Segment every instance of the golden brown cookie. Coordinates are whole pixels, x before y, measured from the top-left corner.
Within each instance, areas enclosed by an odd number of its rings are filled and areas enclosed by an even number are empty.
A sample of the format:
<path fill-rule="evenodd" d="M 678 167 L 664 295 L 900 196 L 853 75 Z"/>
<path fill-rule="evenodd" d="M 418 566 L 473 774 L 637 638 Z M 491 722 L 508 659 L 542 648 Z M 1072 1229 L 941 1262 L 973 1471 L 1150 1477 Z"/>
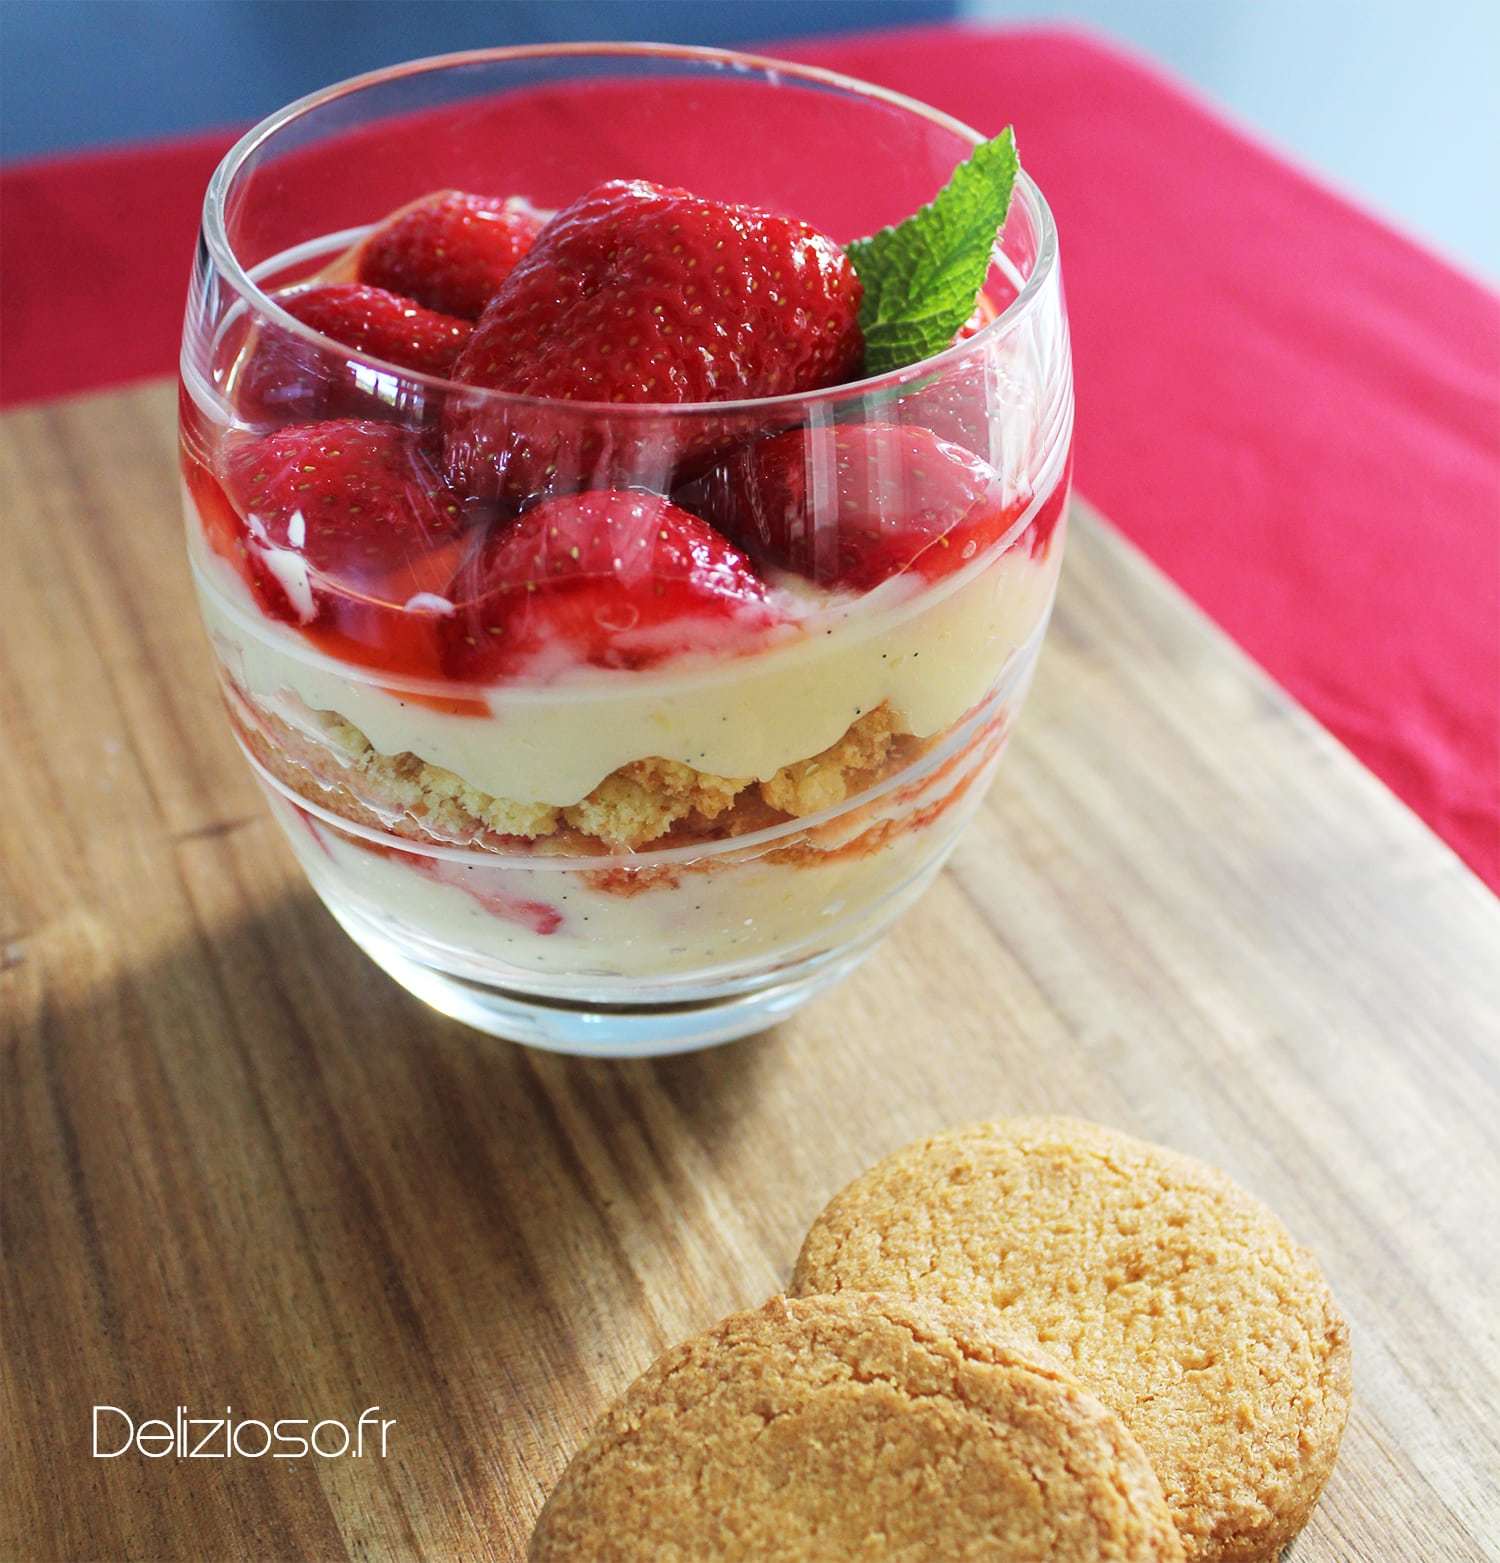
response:
<path fill-rule="evenodd" d="M 977 1125 L 933 1137 L 888 1157 L 841 1192 L 815 1221 L 796 1264 L 794 1295 L 882 1290 L 995 1310 L 1003 1337 L 1031 1341 L 1054 1355 L 1131 1428 L 1158 1474 L 1189 1557 L 1209 1563 L 1254 1563 L 1275 1558 L 1308 1519 L 1334 1464 L 1352 1390 L 1347 1329 L 1313 1256 L 1294 1243 L 1274 1216 L 1221 1173 L 1190 1158 L 1083 1121 L 1040 1117 Z"/>
<path fill-rule="evenodd" d="M 1165 1563 L 1183 1556 L 1150 1465 L 1119 1421 L 1044 1354 L 996 1342 L 959 1311 L 906 1299 L 846 1296 L 773 1301 L 733 1316 L 662 1356 L 616 1403 L 569 1465 L 539 1518 L 528 1554 L 532 1563 L 946 1563 Z"/>

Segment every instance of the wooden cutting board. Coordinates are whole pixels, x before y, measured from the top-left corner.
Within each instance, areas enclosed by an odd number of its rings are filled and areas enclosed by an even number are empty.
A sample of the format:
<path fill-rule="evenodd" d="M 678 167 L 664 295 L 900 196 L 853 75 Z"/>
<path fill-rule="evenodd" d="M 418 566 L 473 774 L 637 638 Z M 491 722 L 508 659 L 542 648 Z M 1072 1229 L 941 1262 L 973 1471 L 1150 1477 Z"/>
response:
<path fill-rule="evenodd" d="M 1044 1111 L 1092 1116 L 1216 1161 L 1271 1204 L 1321 1257 L 1352 1322 L 1358 1398 L 1338 1470 L 1295 1563 L 1495 1558 L 1499 1458 L 1500 906 L 1439 842 L 1110 529 L 1079 506 L 1058 612 L 1034 696 L 987 807 L 937 886 L 851 982 L 775 1033 L 703 1055 L 625 1064 L 567 1062 L 487 1039 L 423 1011 L 347 942 L 304 885 L 226 731 L 181 552 L 170 387 L 156 386 L 12 413 L 2 420 L 0 944 L 5 1028 L 3 1095 L 4 1386 L 0 1553 L 7 1559 L 518 1559 L 541 1499 L 601 1406 L 666 1345 L 783 1284 L 808 1221 L 841 1183 L 911 1137 L 978 1116 Z M 368 1405 L 395 1419 L 385 1459 L 94 1460 L 90 1453 L 94 1404 L 151 1417 L 355 1418 Z"/>

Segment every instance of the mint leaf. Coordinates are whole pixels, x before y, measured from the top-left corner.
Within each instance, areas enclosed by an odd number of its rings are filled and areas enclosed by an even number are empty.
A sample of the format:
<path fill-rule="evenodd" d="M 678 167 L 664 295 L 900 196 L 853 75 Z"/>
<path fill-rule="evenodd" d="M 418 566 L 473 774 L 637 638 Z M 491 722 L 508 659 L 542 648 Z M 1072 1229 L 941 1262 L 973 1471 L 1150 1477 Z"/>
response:
<path fill-rule="evenodd" d="M 960 164 L 939 194 L 906 221 L 850 243 L 845 249 L 864 287 L 859 323 L 865 338 L 865 373 L 878 374 L 916 362 L 947 347 L 973 311 L 987 275 L 998 230 L 1005 221 L 1019 164 L 1012 127 L 1006 127 L 998 136 L 979 145 L 970 158 Z"/>

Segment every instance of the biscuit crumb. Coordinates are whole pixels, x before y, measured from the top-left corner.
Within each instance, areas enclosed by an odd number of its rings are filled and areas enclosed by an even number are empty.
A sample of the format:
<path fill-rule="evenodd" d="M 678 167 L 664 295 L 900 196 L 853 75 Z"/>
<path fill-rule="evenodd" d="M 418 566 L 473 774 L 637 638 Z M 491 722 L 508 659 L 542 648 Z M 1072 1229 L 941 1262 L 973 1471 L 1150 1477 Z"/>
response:
<path fill-rule="evenodd" d="M 868 783 L 867 779 L 881 768 L 897 735 L 895 717 L 887 704 L 857 718 L 841 739 L 818 755 L 785 766 L 759 788 L 765 803 L 794 817 L 803 817 L 839 806 Z"/>
<path fill-rule="evenodd" d="M 683 829 L 693 836 L 728 838 L 790 818 L 801 818 L 839 805 L 909 761 L 921 746 L 901 733 L 890 707 L 883 705 L 855 720 L 843 737 L 820 754 L 789 764 L 765 782 L 715 775 L 663 757 L 646 757 L 619 767 L 579 802 L 561 805 L 504 799 L 482 792 L 461 777 L 410 752 L 382 754 L 363 732 L 335 711 L 300 711 L 296 727 L 239 693 L 241 733 L 258 728 L 257 754 L 276 774 L 313 800 L 363 825 L 372 817 L 404 835 L 414 832 L 388 823 L 393 815 L 413 823 L 417 834 L 455 843 L 493 845 L 507 841 L 554 842 L 558 850 L 637 851 Z"/>

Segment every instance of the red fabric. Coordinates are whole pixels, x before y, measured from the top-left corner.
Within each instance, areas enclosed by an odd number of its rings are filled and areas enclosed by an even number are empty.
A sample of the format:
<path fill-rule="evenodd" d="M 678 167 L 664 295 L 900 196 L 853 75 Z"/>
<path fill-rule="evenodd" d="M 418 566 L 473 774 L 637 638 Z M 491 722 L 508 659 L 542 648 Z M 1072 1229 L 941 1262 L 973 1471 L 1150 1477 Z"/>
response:
<path fill-rule="evenodd" d="M 177 142 L 37 161 L 0 170 L 0 405 L 71 393 L 175 371 L 190 267 L 205 190 L 212 172 L 239 132 L 224 131 Z"/>
<path fill-rule="evenodd" d="M 795 54 L 914 95 L 991 132 L 1013 120 L 1024 156 L 1058 215 L 1075 346 L 1079 405 L 1077 473 L 1083 491 L 1492 884 L 1500 889 L 1500 303 L 1493 294 L 1287 165 L 1147 67 L 1091 39 L 1054 31 L 988 32 L 947 27 L 822 41 Z M 0 172 L 2 402 L 49 396 L 172 370 L 201 194 L 228 134 L 175 144 L 33 164 Z"/>

